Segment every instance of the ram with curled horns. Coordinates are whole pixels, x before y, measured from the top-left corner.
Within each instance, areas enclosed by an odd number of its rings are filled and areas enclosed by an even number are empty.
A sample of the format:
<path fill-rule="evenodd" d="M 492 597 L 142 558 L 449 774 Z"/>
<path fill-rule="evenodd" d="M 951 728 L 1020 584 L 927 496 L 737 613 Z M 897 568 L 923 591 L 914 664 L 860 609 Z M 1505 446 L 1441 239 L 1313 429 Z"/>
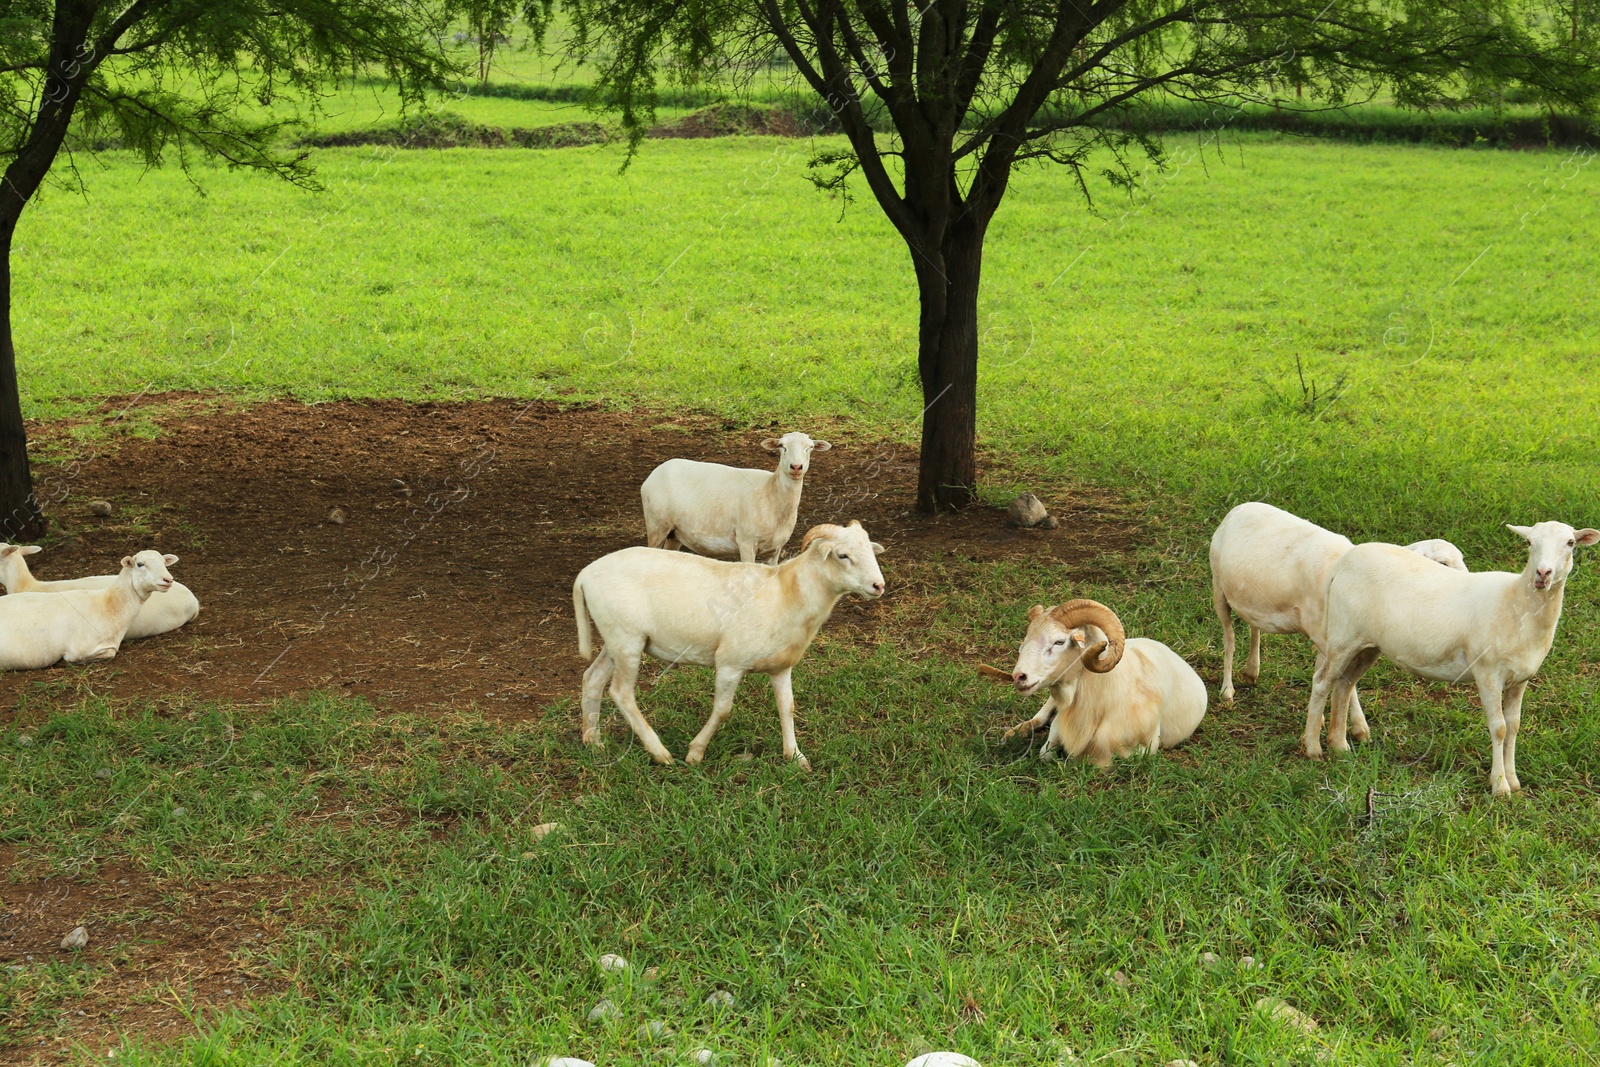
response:
<path fill-rule="evenodd" d="M 1038 714 L 1006 731 L 1007 738 L 1022 730 L 1049 729 L 1040 757 L 1051 760 L 1057 748 L 1105 768 L 1114 756 L 1174 747 L 1191 736 L 1205 715 L 1208 692 L 1198 674 L 1168 646 L 1147 638 L 1126 638 L 1122 623 L 1110 608 L 1093 600 L 1075 599 L 1052 608 L 1036 605 L 1029 610 L 1029 626 L 1012 673 L 985 666 L 982 673 L 1009 681 L 1025 697 L 1047 687 L 1049 698 Z"/>

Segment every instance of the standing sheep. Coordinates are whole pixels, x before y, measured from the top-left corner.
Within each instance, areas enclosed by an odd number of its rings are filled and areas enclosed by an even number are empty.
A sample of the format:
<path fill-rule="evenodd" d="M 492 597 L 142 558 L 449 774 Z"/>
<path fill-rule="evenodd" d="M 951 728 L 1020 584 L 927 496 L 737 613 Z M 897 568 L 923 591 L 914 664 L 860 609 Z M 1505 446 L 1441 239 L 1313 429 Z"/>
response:
<path fill-rule="evenodd" d="M 1192 667 L 1165 644 L 1146 638 L 1125 639 L 1124 627 L 1113 611 L 1097 601 L 1078 599 L 1049 609 L 1037 604 L 1029 610 L 1029 628 L 1010 679 L 1017 692 L 1027 696 L 1047 687 L 1051 696 L 1037 715 L 1005 731 L 1006 738 L 1021 730 L 1050 729 L 1039 757 L 1050 760 L 1056 748 L 1105 768 L 1114 756 L 1172 748 L 1190 737 L 1204 717 L 1208 701 L 1206 687 Z"/>
<path fill-rule="evenodd" d="M 796 524 L 802 487 L 812 453 L 830 450 L 830 442 L 815 441 L 803 432 L 789 432 L 779 439 L 764 439 L 761 447 L 780 456 L 774 472 L 680 459 L 668 460 L 655 468 L 640 487 L 649 547 L 675 549 L 680 544 L 703 556 L 738 559 L 748 564 L 768 554 L 775 565 Z"/>
<path fill-rule="evenodd" d="M 875 556 L 883 547 L 872 542 L 857 521 L 848 526 L 820 525 L 807 532 L 800 553 L 777 566 L 725 562 L 638 546 L 614 552 L 584 567 L 572 585 L 580 655 L 592 657 L 591 619 L 605 644 L 582 677 L 583 740 L 590 745 L 603 744 L 598 726 L 602 697 L 608 690 L 646 750 L 659 764 L 673 760 L 638 707 L 635 690 L 641 657 L 646 654 L 670 664 L 690 663 L 715 669 L 715 696 L 711 716 L 689 747 L 685 762 L 699 764 L 712 737 L 730 713 L 740 679 L 750 671 L 769 674 L 779 713 L 785 756 L 810 769 L 795 740 L 791 672 L 842 595 L 881 596 L 886 587 Z"/>
<path fill-rule="evenodd" d="M 41 581 L 32 575 L 25 558 L 42 550 L 37 546 L 17 546 L 0 543 L 0 582 L 9 594 L 30 593 L 54 593 L 80 589 L 103 589 L 117 583 L 119 575 L 106 575 L 56 581 Z M 124 640 L 133 640 L 168 632 L 184 625 L 196 617 L 200 609 L 198 600 L 191 590 L 176 581 L 163 596 L 147 600 L 125 634 Z"/>
<path fill-rule="evenodd" d="M 1356 683 L 1381 655 L 1426 678 L 1452 683 L 1471 678 L 1478 688 L 1492 746 L 1491 791 L 1499 796 L 1521 789 L 1514 764 L 1524 691 L 1550 650 L 1563 607 L 1565 582 L 1574 565 L 1574 548 L 1600 543 L 1600 532 L 1548 520 L 1531 527 L 1508 526 L 1529 543 L 1529 559 L 1521 572 L 1466 573 L 1433 565 L 1399 546 L 1376 543 L 1357 545 L 1334 566 L 1327 591 L 1327 655 L 1315 673 L 1304 738 L 1306 754 L 1320 759 L 1321 707 L 1332 690 L 1329 748 L 1347 750 L 1345 709 Z"/>

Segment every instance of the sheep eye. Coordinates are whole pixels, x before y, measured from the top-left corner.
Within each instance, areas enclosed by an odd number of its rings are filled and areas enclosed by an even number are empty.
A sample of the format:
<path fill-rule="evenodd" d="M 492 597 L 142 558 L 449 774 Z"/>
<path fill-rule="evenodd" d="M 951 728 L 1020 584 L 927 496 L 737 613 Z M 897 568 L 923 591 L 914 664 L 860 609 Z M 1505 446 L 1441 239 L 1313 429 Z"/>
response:
<path fill-rule="evenodd" d="M 141 568 L 145 567 L 145 564 L 141 561 L 136 563 L 136 566 Z"/>
<path fill-rule="evenodd" d="M 1575 539 L 1570 539 L 1567 543 L 1568 547 L 1575 547 Z"/>
<path fill-rule="evenodd" d="M 837 557 L 842 561 L 846 562 L 850 561 L 850 556 L 841 552 Z"/>
<path fill-rule="evenodd" d="M 1053 647 L 1061 647 L 1065 645 L 1066 641 L 1063 637 L 1063 639 L 1058 639 L 1054 642 Z"/>

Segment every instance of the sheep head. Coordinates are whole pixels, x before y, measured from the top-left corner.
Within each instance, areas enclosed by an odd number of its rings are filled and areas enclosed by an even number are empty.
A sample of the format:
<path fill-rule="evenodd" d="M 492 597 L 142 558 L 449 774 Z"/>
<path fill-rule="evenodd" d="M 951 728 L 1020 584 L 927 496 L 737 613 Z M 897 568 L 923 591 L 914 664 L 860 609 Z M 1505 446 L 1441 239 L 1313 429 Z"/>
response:
<path fill-rule="evenodd" d="M 1125 631 L 1117 616 L 1107 606 L 1091 600 L 1076 599 L 1051 608 L 1036 604 L 1029 612 L 1029 630 L 1021 645 L 1011 680 L 1017 691 L 1027 694 L 1060 681 L 1078 666 L 1097 674 L 1108 673 L 1120 662 L 1125 645 Z M 1104 638 L 1095 638 L 1089 627 L 1097 628 Z"/>

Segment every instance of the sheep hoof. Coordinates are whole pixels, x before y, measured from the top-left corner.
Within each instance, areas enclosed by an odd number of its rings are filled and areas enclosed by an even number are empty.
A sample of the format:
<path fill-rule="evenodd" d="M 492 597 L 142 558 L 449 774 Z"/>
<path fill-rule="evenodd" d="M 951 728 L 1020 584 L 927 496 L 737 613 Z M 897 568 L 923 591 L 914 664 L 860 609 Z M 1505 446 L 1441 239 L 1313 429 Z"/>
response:
<path fill-rule="evenodd" d="M 664 765 L 670 765 L 675 761 L 669 751 L 663 750 L 659 753 L 652 753 L 652 759 L 659 764 Z"/>
<path fill-rule="evenodd" d="M 797 752 L 792 760 L 803 770 L 809 772 L 812 768 L 809 759 L 802 754 Z"/>
<path fill-rule="evenodd" d="M 703 761 L 704 755 L 704 751 L 697 751 L 692 748 L 685 754 L 684 762 L 689 765 L 698 765 Z"/>
<path fill-rule="evenodd" d="M 1040 750 L 1039 757 L 1040 761 L 1050 762 L 1055 760 L 1056 756 L 1054 750 L 1049 748 Z"/>
<path fill-rule="evenodd" d="M 1220 694 L 1223 700 L 1230 703 L 1234 701 L 1235 697 L 1235 690 L 1231 685 L 1222 689 Z"/>
<path fill-rule="evenodd" d="M 1310 760 L 1321 761 L 1323 758 L 1323 754 L 1319 744 L 1318 746 L 1307 746 L 1305 749 L 1305 754 Z"/>

